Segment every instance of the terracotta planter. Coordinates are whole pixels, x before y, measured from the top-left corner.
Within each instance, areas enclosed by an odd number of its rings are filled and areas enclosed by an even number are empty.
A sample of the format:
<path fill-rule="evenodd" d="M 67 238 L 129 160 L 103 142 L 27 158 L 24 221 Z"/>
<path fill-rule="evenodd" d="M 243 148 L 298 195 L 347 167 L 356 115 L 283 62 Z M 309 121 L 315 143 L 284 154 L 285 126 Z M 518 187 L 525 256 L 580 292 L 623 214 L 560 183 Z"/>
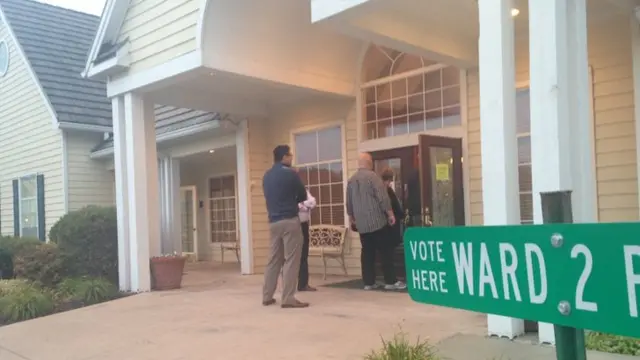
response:
<path fill-rule="evenodd" d="M 170 256 L 166 257 L 155 257 L 150 260 L 152 280 L 152 286 L 153 290 L 166 290 L 179 289 L 181 285 L 185 263 L 187 258 L 183 256 Z"/>

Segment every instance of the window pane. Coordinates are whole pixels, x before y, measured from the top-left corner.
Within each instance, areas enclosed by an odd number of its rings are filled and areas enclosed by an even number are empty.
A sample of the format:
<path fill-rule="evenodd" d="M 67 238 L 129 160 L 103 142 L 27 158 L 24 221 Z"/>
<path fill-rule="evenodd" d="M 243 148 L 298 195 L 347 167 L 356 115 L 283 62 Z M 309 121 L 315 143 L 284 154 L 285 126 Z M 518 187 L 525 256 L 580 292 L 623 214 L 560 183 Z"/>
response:
<path fill-rule="evenodd" d="M 335 127 L 326 129 L 317 132 L 318 142 L 318 146 L 319 152 L 318 161 L 326 161 L 337 160 L 342 158 L 342 146 L 341 127 Z"/>
<path fill-rule="evenodd" d="M 415 95 L 409 96 L 408 101 L 408 113 L 413 113 L 420 112 L 424 111 L 424 95 L 423 93 Z"/>
<path fill-rule="evenodd" d="M 425 116 L 423 112 L 417 112 L 419 113 L 414 113 L 409 115 L 408 119 L 409 123 L 409 132 L 413 133 L 418 132 L 424 131 L 425 129 Z"/>
<path fill-rule="evenodd" d="M 313 163 L 318 161 L 317 138 L 317 133 L 315 132 L 296 134 L 294 138 L 295 154 L 295 164 L 302 164 Z"/>
<path fill-rule="evenodd" d="M 516 119 L 517 133 L 530 133 L 530 96 L 528 88 L 527 90 L 521 90 L 517 91 L 516 96 Z"/>
<path fill-rule="evenodd" d="M 320 164 L 318 166 L 319 184 L 326 184 L 330 183 L 330 177 L 329 164 Z"/>
<path fill-rule="evenodd" d="M 375 87 L 370 87 L 363 90 L 363 98 L 365 99 L 365 103 L 368 104 L 373 104 L 376 100 L 376 98 Z"/>
<path fill-rule="evenodd" d="M 422 74 L 414 76 L 408 78 L 408 92 L 409 94 L 413 94 L 422 93 L 424 90 L 424 77 Z"/>
<path fill-rule="evenodd" d="M 342 163 L 341 161 L 339 162 L 333 162 L 330 164 L 331 178 L 331 182 L 333 183 L 338 182 L 342 182 L 343 181 L 343 177 L 342 172 L 343 171 L 342 167 Z"/>
<path fill-rule="evenodd" d="M 439 70 L 431 72 L 425 74 L 425 90 L 430 91 L 428 90 L 433 90 L 440 89 L 442 85 L 441 82 L 441 72 L 442 71 Z"/>
<path fill-rule="evenodd" d="M 521 194 L 520 197 L 520 210 L 521 216 L 520 216 L 522 221 L 532 221 L 533 219 L 533 208 L 532 195 L 531 193 L 527 193 L 525 194 Z"/>
<path fill-rule="evenodd" d="M 391 85 L 391 89 L 392 93 L 391 94 L 392 98 L 396 99 L 397 98 L 402 98 L 406 97 L 407 93 L 407 80 L 405 77 L 404 79 L 400 79 L 392 82 Z"/>
<path fill-rule="evenodd" d="M 459 126 L 461 123 L 460 108 L 456 106 L 457 107 L 452 107 L 443 109 L 443 127 Z"/>
<path fill-rule="evenodd" d="M 390 100 L 391 98 L 390 90 L 391 88 L 389 84 L 382 84 L 376 86 L 376 94 L 377 100 L 378 102 Z"/>
<path fill-rule="evenodd" d="M 375 104 L 370 104 L 372 105 L 367 105 L 365 108 L 365 122 L 369 122 L 377 120 L 376 119 L 376 108 Z"/>
<path fill-rule="evenodd" d="M 442 93 L 443 101 L 443 106 L 445 107 L 455 105 L 459 105 L 460 103 L 460 88 L 457 86 L 453 87 L 452 87 L 444 89 Z"/>
<path fill-rule="evenodd" d="M 447 67 L 442 70 L 442 78 L 443 86 L 459 85 L 460 81 L 459 78 L 460 74 L 460 70 L 458 68 L 454 67 Z"/>
<path fill-rule="evenodd" d="M 442 106 L 442 92 L 438 90 L 439 91 L 432 91 L 425 94 L 425 107 L 427 111 L 431 110 L 440 109 Z"/>
<path fill-rule="evenodd" d="M 342 225 L 346 224 L 345 217 L 345 211 L 343 206 L 333 205 L 335 206 L 331 206 L 332 225 Z"/>
<path fill-rule="evenodd" d="M 430 111 L 426 112 L 426 128 L 427 130 L 432 129 L 437 129 L 442 128 L 442 112 L 441 110 L 438 110 L 434 111 Z"/>
<path fill-rule="evenodd" d="M 319 169 L 317 165 L 313 166 L 308 166 L 308 185 L 312 185 L 310 186 L 317 185 L 319 182 Z"/>
<path fill-rule="evenodd" d="M 377 113 L 377 118 L 378 120 L 383 119 L 387 119 L 391 117 L 391 102 L 389 101 L 385 101 L 377 103 L 376 109 Z"/>
<path fill-rule="evenodd" d="M 532 192 L 532 180 L 531 165 L 521 165 L 518 167 L 519 189 L 520 192 Z"/>
<path fill-rule="evenodd" d="M 531 141 L 529 135 L 524 137 L 518 137 L 518 164 L 526 164 L 531 163 Z"/>
<path fill-rule="evenodd" d="M 29 176 L 20 179 L 20 194 L 22 198 L 36 197 L 37 196 L 36 185 L 37 187 L 36 176 Z"/>
<path fill-rule="evenodd" d="M 331 196 L 330 203 L 333 204 L 342 204 L 344 201 L 344 189 L 342 183 L 338 183 L 340 184 L 335 184 L 331 185 Z"/>
<path fill-rule="evenodd" d="M 324 184 L 319 187 L 319 192 L 320 194 L 318 199 L 316 199 L 318 204 L 323 205 L 327 205 L 331 204 L 331 186 L 329 185 L 324 185 Z"/>

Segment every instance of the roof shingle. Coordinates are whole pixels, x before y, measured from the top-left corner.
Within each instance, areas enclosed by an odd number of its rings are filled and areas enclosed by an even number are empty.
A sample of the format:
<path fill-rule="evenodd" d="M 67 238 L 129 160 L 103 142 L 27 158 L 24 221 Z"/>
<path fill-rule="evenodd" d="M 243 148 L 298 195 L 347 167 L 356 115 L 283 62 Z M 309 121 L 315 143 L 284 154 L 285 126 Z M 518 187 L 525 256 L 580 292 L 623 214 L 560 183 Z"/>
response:
<path fill-rule="evenodd" d="M 99 17 L 31 0 L 0 0 L 0 5 L 4 14 L 50 102 L 60 122 L 64 122 L 108 126 L 112 125 L 111 101 L 106 97 L 106 82 L 84 78 L 80 75 L 84 69 L 86 59 L 100 21 Z"/>

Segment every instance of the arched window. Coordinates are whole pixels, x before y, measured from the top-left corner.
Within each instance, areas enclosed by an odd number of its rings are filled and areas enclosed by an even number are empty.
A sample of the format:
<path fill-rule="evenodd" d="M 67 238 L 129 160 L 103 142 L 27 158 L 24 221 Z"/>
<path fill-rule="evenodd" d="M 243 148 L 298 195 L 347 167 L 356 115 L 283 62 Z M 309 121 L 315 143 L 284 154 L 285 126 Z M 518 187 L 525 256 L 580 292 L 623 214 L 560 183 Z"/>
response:
<path fill-rule="evenodd" d="M 364 107 L 363 118 L 366 139 L 373 139 L 418 132 L 445 127 L 460 125 L 460 69 L 442 65 L 422 57 L 397 51 L 376 45 L 371 45 L 365 56 L 362 75 L 363 83 L 361 88 Z"/>

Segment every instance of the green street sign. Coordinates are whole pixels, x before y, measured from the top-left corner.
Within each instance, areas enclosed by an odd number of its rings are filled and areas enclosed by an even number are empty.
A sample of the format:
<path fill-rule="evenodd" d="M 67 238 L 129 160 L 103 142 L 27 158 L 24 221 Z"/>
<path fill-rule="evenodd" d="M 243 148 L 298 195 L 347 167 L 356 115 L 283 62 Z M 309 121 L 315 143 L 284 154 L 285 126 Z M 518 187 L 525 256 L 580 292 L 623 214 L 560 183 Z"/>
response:
<path fill-rule="evenodd" d="M 408 285 L 411 298 L 417 302 L 544 322 L 635 337 L 640 337 L 640 223 L 609 223 L 605 224 L 561 224 L 502 226 L 409 228 L 405 234 L 405 253 Z"/>

